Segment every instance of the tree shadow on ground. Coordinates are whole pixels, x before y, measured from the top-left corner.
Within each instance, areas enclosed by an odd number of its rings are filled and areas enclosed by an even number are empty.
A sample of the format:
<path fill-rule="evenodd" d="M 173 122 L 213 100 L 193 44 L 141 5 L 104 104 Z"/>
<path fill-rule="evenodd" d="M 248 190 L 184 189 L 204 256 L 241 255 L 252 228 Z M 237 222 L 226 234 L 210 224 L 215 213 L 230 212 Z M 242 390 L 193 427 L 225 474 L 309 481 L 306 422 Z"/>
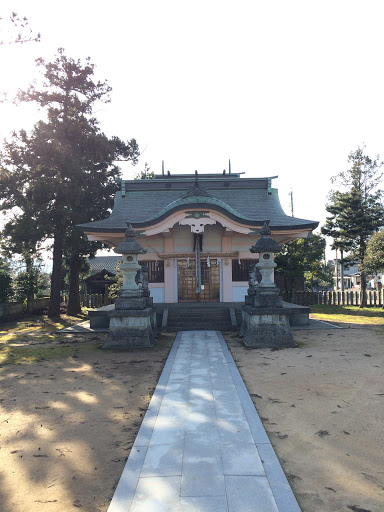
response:
<path fill-rule="evenodd" d="M 64 353 L 52 359 L 41 359 L 29 364 L 9 364 L 0 367 L 0 384 L 3 393 L 0 400 L 1 422 L 0 426 L 1 442 L 0 460 L 2 484 L 2 505 L 7 504 L 5 510 L 39 512 L 44 502 L 44 511 L 52 512 L 76 510 L 81 507 L 88 512 L 106 510 L 116 485 L 173 341 L 172 335 L 162 337 L 156 346 L 151 349 L 124 352 L 102 351 L 95 348 L 95 340 L 89 346 L 85 343 L 82 350 L 77 350 L 70 355 Z M 100 345 L 105 335 L 97 336 Z"/>

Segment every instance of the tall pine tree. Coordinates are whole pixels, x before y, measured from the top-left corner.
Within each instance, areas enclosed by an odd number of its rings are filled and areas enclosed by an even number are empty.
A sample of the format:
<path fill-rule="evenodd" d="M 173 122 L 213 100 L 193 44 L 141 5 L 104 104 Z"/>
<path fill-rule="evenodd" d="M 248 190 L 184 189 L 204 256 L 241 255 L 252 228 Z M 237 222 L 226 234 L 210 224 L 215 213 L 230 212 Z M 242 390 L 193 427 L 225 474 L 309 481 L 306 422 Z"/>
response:
<path fill-rule="evenodd" d="M 30 134 L 24 131 L 14 134 L 11 140 L 5 143 L 1 161 L 0 188 L 0 209 L 18 208 L 21 216 L 31 212 L 36 229 L 43 231 L 45 237 L 53 239 L 53 264 L 51 282 L 51 297 L 48 316 L 55 317 L 60 315 L 61 270 L 64 252 L 71 261 L 69 312 L 75 314 L 80 310 L 78 266 L 79 254 L 85 253 L 80 233 L 76 229 L 76 224 L 105 218 L 113 204 L 113 197 L 116 190 L 116 179 L 121 175 L 116 160 L 124 160 L 137 164 L 139 149 L 135 139 L 124 141 L 116 137 L 108 138 L 100 129 L 93 112 L 96 102 L 109 102 L 110 87 L 106 82 L 94 81 L 94 66 L 88 57 L 85 64 L 65 56 L 63 49 L 59 49 L 57 57 L 53 62 L 47 63 L 42 59 L 37 59 L 37 64 L 43 71 L 44 80 L 41 86 L 31 85 L 27 91 L 18 93 L 19 100 L 38 103 L 47 118 L 38 122 Z M 26 208 L 25 197 L 29 201 Z"/>
<path fill-rule="evenodd" d="M 372 234 L 384 225 L 384 210 L 382 202 L 383 195 L 381 190 L 376 190 L 382 179 L 381 167 L 383 163 L 379 161 L 379 157 L 373 160 L 368 156 L 364 155 L 364 148 L 359 147 L 355 152 L 351 152 L 348 158 L 350 168 L 331 179 L 333 183 L 344 188 L 344 191 L 332 191 L 326 209 L 330 215 L 327 219 L 326 224 L 321 232 L 333 238 L 335 247 L 350 251 L 350 258 L 359 261 L 362 265 L 365 255 L 368 241 Z M 367 282 L 364 267 L 361 267 L 361 296 L 360 307 L 366 307 L 366 292 Z"/>

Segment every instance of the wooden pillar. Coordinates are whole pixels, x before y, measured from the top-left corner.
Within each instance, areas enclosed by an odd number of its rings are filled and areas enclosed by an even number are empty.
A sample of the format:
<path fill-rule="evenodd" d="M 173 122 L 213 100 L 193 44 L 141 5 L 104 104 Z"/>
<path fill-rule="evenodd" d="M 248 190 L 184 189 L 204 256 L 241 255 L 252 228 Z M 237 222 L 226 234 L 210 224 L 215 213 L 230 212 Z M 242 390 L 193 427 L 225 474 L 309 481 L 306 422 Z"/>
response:
<path fill-rule="evenodd" d="M 232 260 L 229 258 L 223 258 L 221 263 L 222 275 L 222 302 L 233 302 L 232 279 Z M 222 252 L 232 252 L 232 236 L 222 236 Z"/>
<path fill-rule="evenodd" d="M 173 303 L 177 301 L 175 294 L 175 273 L 177 269 L 173 258 L 164 260 L 164 303 Z M 173 237 L 164 237 L 164 252 L 165 254 L 174 252 L 174 242 Z"/>

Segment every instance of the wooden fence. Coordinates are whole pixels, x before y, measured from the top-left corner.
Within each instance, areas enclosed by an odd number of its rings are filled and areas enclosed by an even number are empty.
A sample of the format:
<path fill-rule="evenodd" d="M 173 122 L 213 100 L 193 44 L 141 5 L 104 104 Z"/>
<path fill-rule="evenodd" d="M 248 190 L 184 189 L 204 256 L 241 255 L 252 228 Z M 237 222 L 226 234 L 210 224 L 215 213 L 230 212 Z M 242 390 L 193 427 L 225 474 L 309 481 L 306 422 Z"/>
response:
<path fill-rule="evenodd" d="M 24 307 L 23 303 L 5 303 L 0 305 L 0 323 L 15 320 L 23 317 L 24 311 Z"/>
<path fill-rule="evenodd" d="M 361 291 L 331 291 L 329 292 L 292 292 L 292 300 L 287 300 L 286 293 L 283 293 L 283 300 L 292 303 L 305 306 L 321 304 L 326 305 L 351 305 L 358 306 L 360 302 Z M 383 307 L 384 303 L 384 290 L 378 291 L 375 290 L 366 292 L 367 298 L 367 307 Z"/>
<path fill-rule="evenodd" d="M 97 308 L 111 304 L 111 301 L 108 295 L 102 294 L 80 294 L 80 303 L 82 307 Z M 68 304 L 68 295 L 62 295 L 62 301 L 64 304 Z"/>
<path fill-rule="evenodd" d="M 291 300 L 289 300 L 285 292 L 282 293 L 284 301 L 305 306 L 321 304 L 328 305 L 352 305 L 359 306 L 361 291 L 351 291 L 309 292 L 297 292 L 293 291 Z M 81 306 L 92 308 L 98 308 L 112 303 L 108 295 L 100 294 L 81 294 L 80 297 Z M 372 307 L 383 307 L 384 303 L 384 290 L 379 291 L 367 291 L 367 306 Z M 68 302 L 68 296 L 63 296 L 62 299 L 66 305 Z"/>
<path fill-rule="evenodd" d="M 319 304 L 330 305 L 352 305 L 359 306 L 361 291 L 356 291 L 306 292 L 297 292 L 293 291 L 292 296 L 292 300 L 289 300 L 285 292 L 282 293 L 284 301 L 306 306 Z M 92 308 L 96 308 L 111 304 L 111 301 L 107 295 L 101 294 L 81 294 L 81 305 Z M 384 303 L 384 290 L 379 291 L 367 291 L 367 306 L 372 307 L 383 307 Z M 67 303 L 69 297 L 65 296 L 63 302 Z"/>
<path fill-rule="evenodd" d="M 0 304 L 0 323 L 8 322 L 14 320 L 22 319 L 25 313 L 34 314 L 41 314 L 49 305 L 49 298 L 41 298 L 39 299 L 35 299 L 31 301 L 27 308 L 23 303 L 15 303 L 15 302 Z M 109 295 L 97 294 L 81 294 L 80 298 L 81 306 L 85 306 L 91 308 L 98 308 L 112 303 L 108 296 Z M 68 295 L 62 295 L 61 300 L 64 304 L 68 304 Z"/>
<path fill-rule="evenodd" d="M 48 297 L 44 297 L 46 298 L 40 298 L 32 300 L 28 305 L 27 310 L 29 313 L 33 313 L 36 314 L 41 312 L 45 309 L 49 307 L 50 298 Z"/>
<path fill-rule="evenodd" d="M 28 308 L 22 303 L 11 302 L 9 303 L 0 304 L 0 323 L 19 319 L 23 318 L 25 312 L 33 314 L 37 314 L 41 313 L 44 309 L 48 307 L 49 303 L 49 298 L 38 298 L 40 299 L 35 299 L 28 304 Z"/>

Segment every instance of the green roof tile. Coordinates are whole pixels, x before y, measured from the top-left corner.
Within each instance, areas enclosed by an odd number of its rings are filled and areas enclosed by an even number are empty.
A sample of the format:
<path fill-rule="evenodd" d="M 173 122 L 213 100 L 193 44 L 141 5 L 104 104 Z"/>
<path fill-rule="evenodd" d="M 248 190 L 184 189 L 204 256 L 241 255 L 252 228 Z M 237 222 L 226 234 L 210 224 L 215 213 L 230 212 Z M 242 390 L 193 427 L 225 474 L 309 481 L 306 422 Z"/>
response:
<path fill-rule="evenodd" d="M 154 224 L 174 211 L 193 205 L 206 205 L 213 209 L 218 210 L 241 223 L 251 226 L 260 226 L 267 220 L 271 228 L 302 229 L 315 229 L 319 223 L 314 221 L 292 217 L 286 214 L 280 205 L 277 188 L 271 188 L 271 179 L 265 179 L 265 186 L 260 187 L 261 179 L 243 179 L 239 177 L 227 181 L 229 186 L 219 179 L 205 179 L 203 185 L 209 195 L 187 195 L 191 188 L 191 181 L 184 183 L 178 176 L 177 180 L 164 180 L 164 186 L 156 180 L 145 180 L 141 183 L 125 181 L 125 193 L 117 191 L 114 208 L 109 218 L 102 220 L 81 224 L 79 228 L 86 231 L 124 232 L 128 221 L 136 228 Z"/>

